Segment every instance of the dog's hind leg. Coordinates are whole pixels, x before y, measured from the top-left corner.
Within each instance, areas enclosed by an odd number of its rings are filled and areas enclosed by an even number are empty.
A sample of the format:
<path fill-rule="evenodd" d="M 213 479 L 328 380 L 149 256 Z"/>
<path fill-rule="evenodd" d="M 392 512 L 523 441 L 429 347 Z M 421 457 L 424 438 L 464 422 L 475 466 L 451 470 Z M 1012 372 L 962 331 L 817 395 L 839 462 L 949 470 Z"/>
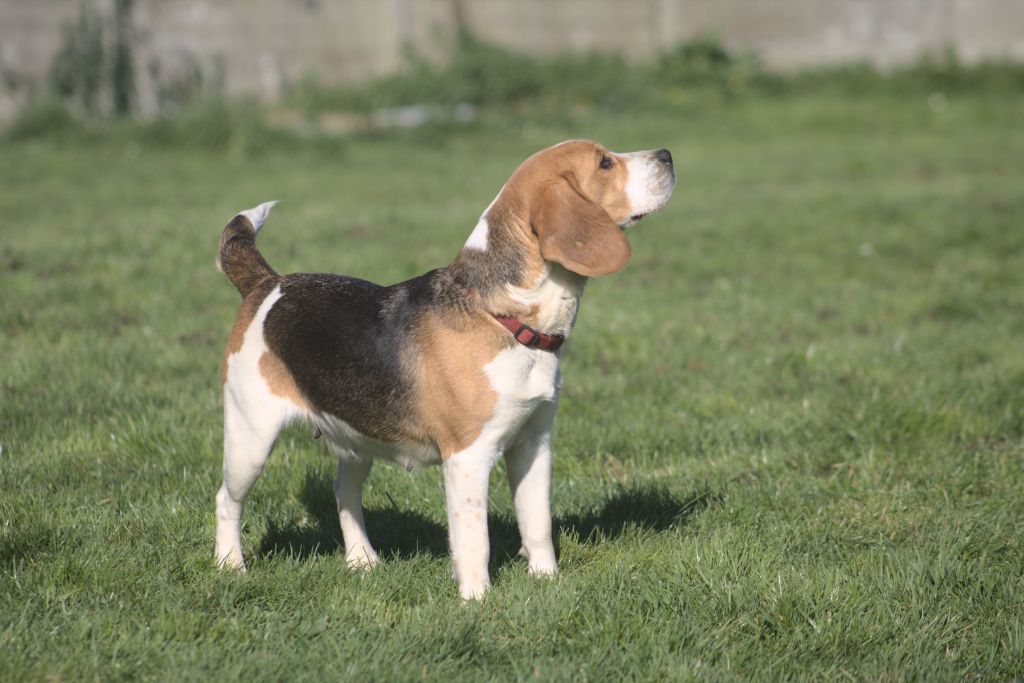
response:
<path fill-rule="evenodd" d="M 287 369 L 275 355 L 270 352 L 263 337 L 262 329 L 267 313 L 281 295 L 279 286 L 268 293 L 257 291 L 250 295 L 256 300 L 244 303 L 236 327 L 239 336 L 234 347 L 230 342 L 224 368 L 224 446 L 223 483 L 216 497 L 216 529 L 215 558 L 218 565 L 239 569 L 245 568 L 241 546 L 240 529 L 242 509 L 246 497 L 263 468 L 281 429 L 291 420 L 309 413 L 308 407 L 295 386 Z M 250 308 L 256 308 L 255 314 L 249 319 Z"/>
<path fill-rule="evenodd" d="M 245 570 L 241 541 L 241 519 L 244 501 L 254 483 L 261 473 L 281 429 L 289 419 L 288 411 L 283 405 L 265 405 L 254 411 L 247 411 L 231 396 L 229 391 L 225 392 L 223 483 L 216 497 L 216 542 L 215 555 L 218 566 Z"/>
<path fill-rule="evenodd" d="M 372 467 L 372 458 L 338 451 L 338 464 L 336 476 L 334 480 L 334 491 L 337 503 L 339 520 L 346 551 L 346 562 L 353 567 L 370 567 L 378 563 L 378 557 L 366 534 L 362 505 L 362 487 Z"/>

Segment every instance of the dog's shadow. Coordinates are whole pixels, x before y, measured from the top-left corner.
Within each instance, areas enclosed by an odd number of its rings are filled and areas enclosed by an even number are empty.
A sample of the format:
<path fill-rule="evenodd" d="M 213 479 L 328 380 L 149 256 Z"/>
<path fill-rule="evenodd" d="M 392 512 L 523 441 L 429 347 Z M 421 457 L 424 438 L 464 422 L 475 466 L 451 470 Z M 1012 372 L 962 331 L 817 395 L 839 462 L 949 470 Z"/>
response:
<path fill-rule="evenodd" d="M 561 536 L 573 535 L 586 545 L 620 537 L 627 529 L 634 528 L 658 532 L 687 524 L 691 518 L 721 498 L 721 494 L 707 489 L 696 491 L 690 496 L 678 497 L 662 487 L 652 485 L 620 486 L 596 507 L 555 517 L 553 524 L 556 547 Z M 306 477 L 300 498 L 315 526 L 303 525 L 293 522 L 282 524 L 270 520 L 258 552 L 258 556 L 285 555 L 300 559 L 343 552 L 335 500 L 330 481 L 310 471 Z M 368 535 L 382 558 L 408 559 L 423 554 L 435 557 L 449 556 L 446 527 L 420 514 L 389 506 L 364 510 Z M 516 558 L 520 547 L 519 533 L 512 514 L 490 514 L 488 520 L 491 549 L 491 570 L 495 571 Z"/>

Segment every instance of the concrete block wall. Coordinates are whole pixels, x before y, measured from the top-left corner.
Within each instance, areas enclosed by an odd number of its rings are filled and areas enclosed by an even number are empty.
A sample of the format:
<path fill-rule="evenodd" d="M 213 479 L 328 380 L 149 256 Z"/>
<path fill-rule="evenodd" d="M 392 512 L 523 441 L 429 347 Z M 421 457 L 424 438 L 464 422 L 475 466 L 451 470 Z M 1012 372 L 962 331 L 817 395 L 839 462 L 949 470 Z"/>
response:
<path fill-rule="evenodd" d="M 326 83 L 350 82 L 400 70 L 409 51 L 439 62 L 449 53 L 460 25 L 482 39 L 529 54 L 551 54 L 564 51 L 604 51 L 621 53 L 632 59 L 646 59 L 685 40 L 712 32 L 732 48 L 755 50 L 769 68 L 782 69 L 856 61 L 888 67 L 952 48 L 967 62 L 996 58 L 1024 61 L 1024 0 L 130 0 L 0 0 L 0 118 L 8 116 L 20 103 L 45 86 L 54 56 L 62 45 L 64 27 L 73 24 L 84 6 L 112 25 L 119 4 L 131 6 L 130 21 L 137 109 L 144 115 L 156 112 L 167 92 L 192 77 L 227 94 L 275 99 L 288 84 L 309 76 Z"/>

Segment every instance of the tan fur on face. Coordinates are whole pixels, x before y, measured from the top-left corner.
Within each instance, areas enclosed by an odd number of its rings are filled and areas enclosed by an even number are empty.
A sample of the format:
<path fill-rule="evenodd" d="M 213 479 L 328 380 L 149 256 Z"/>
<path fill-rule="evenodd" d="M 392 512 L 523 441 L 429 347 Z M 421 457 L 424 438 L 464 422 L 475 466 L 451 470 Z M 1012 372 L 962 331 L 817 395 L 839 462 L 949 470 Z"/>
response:
<path fill-rule="evenodd" d="M 580 194 L 602 208 L 617 225 L 629 220 L 631 208 L 626 189 L 629 178 L 628 165 L 618 156 L 597 143 L 580 143 L 566 160 L 573 169 L 573 176 Z M 606 169 L 599 168 L 602 157 L 608 157 L 612 162 L 611 168 Z"/>
<path fill-rule="evenodd" d="M 525 261 L 517 287 L 528 287 L 541 275 L 547 262 L 557 262 L 576 273 L 587 277 L 613 273 L 624 267 L 630 256 L 630 246 L 618 227 L 629 220 L 631 207 L 626 189 L 629 178 L 628 166 L 623 159 L 597 144 L 589 141 L 570 141 L 538 152 L 525 161 L 515 172 L 486 216 L 494 239 L 514 239 L 521 243 Z M 601 168 L 602 159 L 608 159 L 612 164 L 606 169 Z"/>
<path fill-rule="evenodd" d="M 304 410 L 310 411 L 308 403 L 297 387 L 293 377 L 281 359 L 268 350 L 261 355 L 259 362 L 259 369 L 271 392 L 276 396 L 290 401 L 298 407 Z"/>
<path fill-rule="evenodd" d="M 419 390 L 419 411 L 424 431 L 432 436 L 444 460 L 475 442 L 494 409 L 498 397 L 483 369 L 499 352 L 513 343 L 506 331 L 493 321 L 442 318 L 432 314 L 423 319 L 418 335 L 421 352 L 418 382 Z"/>
<path fill-rule="evenodd" d="M 574 189 L 554 185 L 546 188 L 530 214 L 531 225 L 537 237 L 541 254 L 545 260 L 560 264 L 573 273 L 587 277 L 605 275 L 617 272 L 625 266 L 631 254 L 631 248 L 620 228 L 600 206 L 581 197 Z"/>
<path fill-rule="evenodd" d="M 566 183 L 584 199 L 598 206 L 605 211 L 614 222 L 623 223 L 629 219 L 631 209 L 626 189 L 629 178 L 628 166 L 622 158 L 596 143 L 589 141 L 571 141 L 537 152 L 525 161 L 510 179 L 509 184 L 529 198 L 542 195 L 545 188 L 560 181 Z M 613 162 L 608 169 L 601 169 L 601 161 L 605 156 Z"/>

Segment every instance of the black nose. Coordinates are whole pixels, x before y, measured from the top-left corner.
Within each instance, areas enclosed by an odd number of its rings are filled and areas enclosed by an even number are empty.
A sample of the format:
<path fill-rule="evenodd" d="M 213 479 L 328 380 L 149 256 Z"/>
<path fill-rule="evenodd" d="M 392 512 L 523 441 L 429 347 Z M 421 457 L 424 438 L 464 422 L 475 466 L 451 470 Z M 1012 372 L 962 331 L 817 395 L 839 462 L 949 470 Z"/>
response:
<path fill-rule="evenodd" d="M 669 166 L 672 166 L 673 162 L 672 156 L 669 150 L 663 148 L 654 153 L 658 161 Z"/>

